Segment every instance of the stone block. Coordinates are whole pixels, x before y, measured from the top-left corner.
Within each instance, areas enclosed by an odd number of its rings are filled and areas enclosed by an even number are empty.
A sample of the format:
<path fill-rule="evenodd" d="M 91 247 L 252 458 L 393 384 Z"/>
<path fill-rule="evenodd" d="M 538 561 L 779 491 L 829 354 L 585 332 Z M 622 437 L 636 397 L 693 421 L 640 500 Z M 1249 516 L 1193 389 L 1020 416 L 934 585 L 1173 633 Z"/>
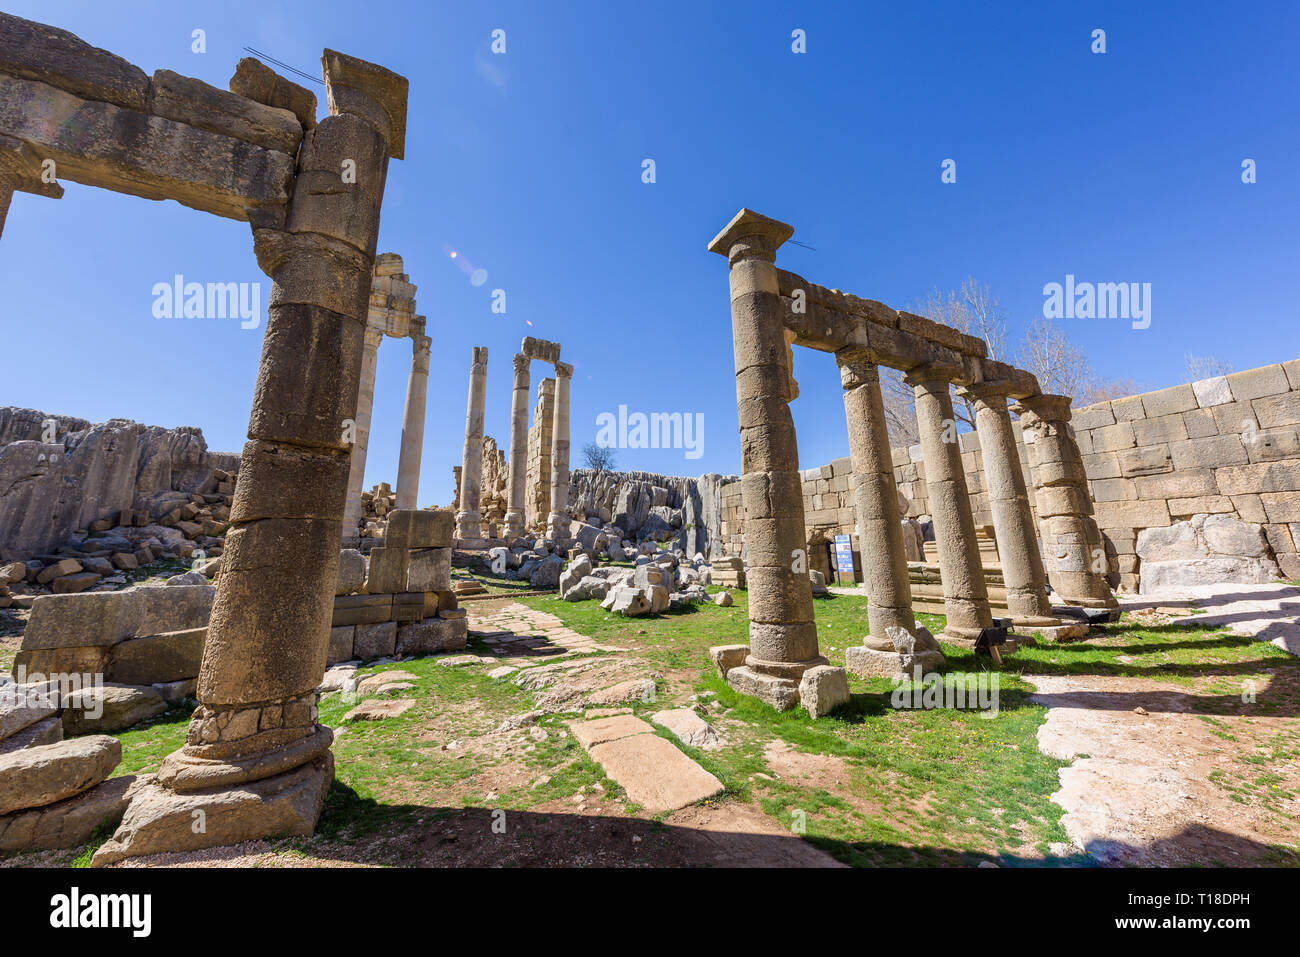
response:
<path fill-rule="evenodd" d="M 150 112 L 158 116 L 245 141 L 264 148 L 296 155 L 303 134 L 302 125 L 296 116 L 288 110 L 276 108 L 212 86 L 197 79 L 185 77 L 168 70 L 159 70 L 153 74 Z"/>
<path fill-rule="evenodd" d="M 1119 460 L 1117 453 L 1110 452 L 1096 454 L 1082 455 L 1082 461 L 1087 477 L 1092 480 L 1096 480 L 1121 477 L 1121 472 Z"/>
<path fill-rule="evenodd" d="M 151 83 L 144 72 L 124 59 L 109 52 L 92 46 L 68 31 L 0 12 L 0 72 L 53 85 L 77 96 L 147 113 Z"/>
<path fill-rule="evenodd" d="M 1241 439 L 1235 435 L 1222 435 L 1173 443 L 1169 446 L 1174 469 L 1180 471 L 1244 464 L 1249 460 Z"/>
<path fill-rule="evenodd" d="M 1226 376 L 1218 376 L 1191 383 L 1197 403 L 1202 410 L 1234 401 L 1234 396 Z"/>
<path fill-rule="evenodd" d="M 1260 497 L 1269 521 L 1273 523 L 1285 523 L 1300 522 L 1300 492 L 1294 491 L 1285 492 L 1269 492 L 1261 493 Z"/>
<path fill-rule="evenodd" d="M 1137 443 L 1134 423 L 1120 422 L 1115 425 L 1096 429 L 1091 432 L 1092 440 L 1092 454 L 1111 451 L 1117 451 L 1134 447 Z"/>
<path fill-rule="evenodd" d="M 1244 521 L 1260 524 L 1268 520 L 1261 500 L 1258 494 L 1249 494 L 1231 495 L 1230 499 L 1239 517 Z"/>
<path fill-rule="evenodd" d="M 125 640 L 112 648 L 105 676 L 106 680 L 115 683 L 133 685 L 149 685 L 183 680 L 197 677 L 207 633 L 207 627 L 201 627 Z"/>
<path fill-rule="evenodd" d="M 377 623 L 390 620 L 392 608 L 392 593 L 391 594 L 365 595 L 339 596 L 334 599 L 332 618 L 332 627 Z"/>
<path fill-rule="evenodd" d="M 1135 498 L 1145 500 L 1180 498 L 1219 494 L 1221 490 L 1216 480 L 1214 471 L 1209 469 L 1201 469 L 1138 477 L 1134 481 L 1136 493 Z"/>
<path fill-rule="evenodd" d="M 166 704 L 160 695 L 150 687 L 106 683 L 97 687 L 86 687 L 69 692 L 62 699 L 64 732 L 71 736 L 91 734 L 110 734 L 127 729 L 166 710 Z"/>
<path fill-rule="evenodd" d="M 1199 407 L 1195 392 L 1190 385 L 1180 385 L 1161 390 L 1142 394 L 1141 398 L 1147 419 L 1195 410 Z"/>
<path fill-rule="evenodd" d="M 1256 433 L 1253 439 L 1247 438 L 1245 445 L 1249 459 L 1252 463 L 1296 459 L 1300 459 L 1300 432 L 1293 428 L 1275 429 Z"/>
<path fill-rule="evenodd" d="M 877 650 L 861 646 L 851 646 L 846 649 L 846 669 L 862 677 L 879 677 L 903 679 L 913 679 L 941 669 L 945 662 L 941 651 L 923 651 L 910 654 Z"/>
<path fill-rule="evenodd" d="M 121 742 L 103 734 L 24 749 L 0 756 L 0 816 L 27 809 L 52 804 L 80 794 L 106 779 L 121 760 Z"/>
<path fill-rule="evenodd" d="M 1148 413 L 1144 407 L 1142 395 L 1137 395 L 1111 400 L 1111 408 L 1116 422 L 1135 421 L 1148 417 Z"/>
<path fill-rule="evenodd" d="M 709 655 L 720 676 L 726 679 L 728 672 L 732 669 L 743 665 L 749 653 L 749 645 L 745 644 L 714 646 L 709 648 Z"/>
<path fill-rule="evenodd" d="M 366 569 L 365 558 L 358 549 L 341 549 L 337 583 L 335 592 L 336 596 L 354 594 L 364 587 L 366 575 Z"/>
<path fill-rule="evenodd" d="M 52 804 L 0 817 L 0 852 L 11 852 L 74 848 L 87 842 L 100 827 L 115 825 L 120 820 L 143 779 L 131 775 L 106 780 L 74 796 Z"/>
<path fill-rule="evenodd" d="M 451 589 L 451 548 L 447 547 L 414 550 L 409 553 L 409 559 L 406 588 L 407 592 L 432 592 L 447 591 Z"/>
<path fill-rule="evenodd" d="M 1273 429 L 1300 424 L 1300 392 L 1288 392 L 1286 393 L 1257 399 L 1252 402 L 1252 407 L 1260 428 L 1265 429 Z"/>
<path fill-rule="evenodd" d="M 390 620 L 400 623 L 419 621 L 424 617 L 424 592 L 409 592 L 407 593 L 399 593 L 393 596 L 393 605 Z"/>
<path fill-rule="evenodd" d="M 1132 480 L 1126 479 L 1103 479 L 1092 482 L 1092 495 L 1095 502 L 1101 502 L 1124 501 L 1134 499 L 1138 497 L 1134 490 L 1134 484 Z"/>
<path fill-rule="evenodd" d="M 327 660 L 328 666 L 339 662 L 353 660 L 354 653 L 355 625 L 350 625 L 331 627 Z"/>
<path fill-rule="evenodd" d="M 1167 445 L 1158 445 L 1149 447 L 1124 450 L 1118 453 L 1118 460 L 1121 474 L 1126 477 L 1135 477 L 1172 471 L 1174 467 L 1170 451 Z"/>
<path fill-rule="evenodd" d="M 1175 414 L 1137 421 L 1132 424 L 1136 438 L 1136 444 L 1141 447 L 1170 443 L 1188 439 L 1188 434 L 1183 415 Z"/>
<path fill-rule="evenodd" d="M 1110 401 L 1104 401 L 1093 405 L 1074 410 L 1071 417 L 1073 426 L 1078 433 L 1115 424 L 1116 420 L 1112 410 Z"/>
<path fill-rule="evenodd" d="M 1218 433 L 1222 435 L 1236 434 L 1244 437 L 1249 434 L 1253 434 L 1252 430 L 1258 430 L 1259 424 L 1251 402 L 1235 402 L 1230 404 L 1215 407 L 1210 410 L 1214 416 Z"/>
<path fill-rule="evenodd" d="M 1230 495 L 1242 495 L 1251 493 L 1300 491 L 1300 460 L 1268 462 L 1221 468 L 1214 472 L 1220 492 Z"/>
<path fill-rule="evenodd" d="M 1096 523 L 1103 528 L 1147 528 L 1171 525 L 1171 518 L 1165 500 L 1097 503 L 1095 507 Z"/>
<path fill-rule="evenodd" d="M 725 677 L 729 685 L 739 693 L 755 697 L 779 711 L 789 710 L 800 704 L 799 686 L 797 682 L 791 679 L 777 677 L 752 670 L 746 665 L 730 668 Z"/>
<path fill-rule="evenodd" d="M 34 600 L 22 644 L 24 650 L 103 646 L 110 646 L 136 633 L 140 614 L 136 598 L 139 588 L 115 592 L 100 592 L 51 596 L 39 596 Z"/>
<path fill-rule="evenodd" d="M 206 627 L 209 623 L 216 590 L 215 586 L 208 584 L 196 585 L 172 585 L 142 586 L 134 589 L 137 617 L 133 635 L 144 636 Z"/>
<path fill-rule="evenodd" d="M 385 546 L 372 549 L 370 553 L 366 592 L 371 595 L 391 594 L 413 590 L 407 587 L 408 581 L 410 553 L 405 547 Z"/>
<path fill-rule="evenodd" d="M 386 547 L 414 549 L 451 548 L 454 537 L 454 513 L 447 509 L 397 509 L 389 513 L 385 541 Z"/>
<path fill-rule="evenodd" d="M 1192 498 L 1172 498 L 1167 501 L 1168 508 L 1172 517 L 1178 518 L 1187 517 L 1198 514 L 1207 514 L 1230 513 L 1235 512 L 1231 499 L 1226 496 L 1204 496 Z"/>
<path fill-rule="evenodd" d="M 829 714 L 838 707 L 849 702 L 850 695 L 846 671 L 842 668 L 825 665 L 810 668 L 804 672 L 799 684 L 800 702 L 811 718 L 815 719 Z"/>
<path fill-rule="evenodd" d="M 468 621 L 466 617 L 454 618 L 430 617 L 417 622 L 401 626 L 397 632 L 396 653 L 400 656 L 420 656 L 466 649 L 468 637 Z"/>
<path fill-rule="evenodd" d="M 607 775 L 623 787 L 630 802 L 640 806 L 648 813 L 655 814 L 678 809 L 721 793 L 725 789 L 720 781 L 689 758 L 666 739 L 653 734 L 634 734 L 593 745 L 589 750 L 591 757 L 600 764 Z"/>
<path fill-rule="evenodd" d="M 354 643 L 354 656 L 363 660 L 391 656 L 395 653 L 397 638 L 397 623 L 391 621 L 357 625 Z"/>
<path fill-rule="evenodd" d="M 1275 364 L 1229 374 L 1226 379 L 1235 400 L 1243 402 L 1287 392 L 1291 388 L 1285 371 L 1282 366 Z"/>
<path fill-rule="evenodd" d="M 1188 438 L 1200 438 L 1219 434 L 1218 426 L 1212 408 L 1204 408 L 1192 412 L 1184 413 L 1182 417 L 1186 430 Z"/>

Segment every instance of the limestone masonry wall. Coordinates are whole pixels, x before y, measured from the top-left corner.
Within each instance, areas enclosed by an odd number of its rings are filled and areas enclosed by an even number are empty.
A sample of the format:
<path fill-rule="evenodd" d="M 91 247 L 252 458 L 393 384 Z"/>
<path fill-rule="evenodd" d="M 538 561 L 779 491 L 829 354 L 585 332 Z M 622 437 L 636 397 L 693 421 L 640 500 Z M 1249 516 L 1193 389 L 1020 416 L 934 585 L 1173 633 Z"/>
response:
<path fill-rule="evenodd" d="M 1199 578 L 1250 581 L 1300 577 L 1300 358 L 1281 363 L 1074 409 L 1071 424 L 1083 458 L 1104 543 L 1111 584 L 1128 591 L 1140 590 L 1146 563 L 1147 585 L 1195 583 Z M 830 539 L 834 534 L 856 534 L 849 458 L 801 472 L 808 540 Z M 893 449 L 895 481 L 907 501 L 906 516 L 926 520 L 929 510 L 921 446 Z M 992 525 L 978 436 L 973 431 L 959 436 L 976 525 Z M 729 554 L 740 554 L 744 529 L 739 483 L 721 488 L 721 539 Z M 1031 501 L 1034 493 L 1021 427 L 1013 423 Z"/>

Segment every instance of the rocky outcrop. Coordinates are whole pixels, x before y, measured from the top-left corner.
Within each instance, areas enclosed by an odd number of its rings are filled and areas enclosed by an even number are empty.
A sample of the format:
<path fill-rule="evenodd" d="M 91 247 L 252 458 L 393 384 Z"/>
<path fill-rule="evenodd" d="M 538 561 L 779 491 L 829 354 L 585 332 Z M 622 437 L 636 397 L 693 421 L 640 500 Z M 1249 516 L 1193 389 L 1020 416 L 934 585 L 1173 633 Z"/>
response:
<path fill-rule="evenodd" d="M 698 553 L 708 556 L 722 547 L 720 488 L 738 478 L 711 473 L 696 478 L 667 476 L 643 472 L 596 472 L 585 468 L 572 471 L 569 494 L 570 514 L 593 525 L 613 524 L 622 529 L 628 538 L 640 541 L 676 541 L 689 556 Z"/>
<path fill-rule="evenodd" d="M 64 416 L 52 416 L 35 410 L 9 407 L 0 408 L 0 560 L 22 559 L 50 552 L 76 531 L 129 510 L 161 517 L 194 495 L 217 491 L 217 471 L 238 471 L 238 454 L 209 452 L 200 429 L 192 427 L 168 429 L 117 418 L 98 424 Z"/>

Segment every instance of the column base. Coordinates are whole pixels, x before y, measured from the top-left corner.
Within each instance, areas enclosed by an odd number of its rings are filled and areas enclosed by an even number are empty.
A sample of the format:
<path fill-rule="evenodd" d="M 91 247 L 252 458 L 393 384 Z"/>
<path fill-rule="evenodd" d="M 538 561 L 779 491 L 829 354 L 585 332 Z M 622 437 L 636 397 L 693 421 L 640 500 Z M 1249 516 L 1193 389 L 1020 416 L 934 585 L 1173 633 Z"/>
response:
<path fill-rule="evenodd" d="M 156 783 L 147 784 L 138 791 L 113 837 L 95 852 L 90 866 L 103 866 L 131 857 L 232 845 L 270 837 L 311 835 L 315 828 L 334 775 L 333 753 L 328 751 L 315 760 L 285 773 L 235 787 L 178 793 Z"/>
<path fill-rule="evenodd" d="M 526 529 L 526 520 L 523 512 L 507 512 L 504 519 L 504 532 L 503 537 L 508 540 L 513 540 L 523 535 Z"/>
<path fill-rule="evenodd" d="M 727 670 L 726 680 L 731 687 L 739 693 L 755 697 L 779 711 L 790 710 L 800 704 L 799 680 L 779 677 L 754 671 L 747 664 Z"/>
<path fill-rule="evenodd" d="M 546 525 L 546 536 L 558 543 L 567 542 L 570 538 L 572 518 L 556 513 L 551 513 L 548 517 Z"/>
<path fill-rule="evenodd" d="M 456 513 L 454 538 L 461 540 L 478 540 L 484 538 L 483 534 L 481 514 L 476 511 L 465 511 Z"/>
<path fill-rule="evenodd" d="M 822 655 L 802 661 L 795 662 L 766 660 L 757 658 L 751 653 L 746 658 L 744 666 L 757 673 L 779 678 L 790 679 L 797 682 L 808 669 L 829 664 L 828 659 Z"/>
<path fill-rule="evenodd" d="M 941 651 L 922 651 L 911 654 L 903 654 L 893 651 L 882 651 L 863 646 L 854 646 L 846 649 L 846 669 L 861 677 L 912 678 L 919 667 L 921 676 L 940 670 L 946 661 Z"/>
<path fill-rule="evenodd" d="M 1087 623 L 1066 623 L 1062 622 L 1054 626 L 1017 625 L 1018 629 L 1047 643 L 1063 643 L 1083 639 L 1088 635 L 1091 629 Z"/>

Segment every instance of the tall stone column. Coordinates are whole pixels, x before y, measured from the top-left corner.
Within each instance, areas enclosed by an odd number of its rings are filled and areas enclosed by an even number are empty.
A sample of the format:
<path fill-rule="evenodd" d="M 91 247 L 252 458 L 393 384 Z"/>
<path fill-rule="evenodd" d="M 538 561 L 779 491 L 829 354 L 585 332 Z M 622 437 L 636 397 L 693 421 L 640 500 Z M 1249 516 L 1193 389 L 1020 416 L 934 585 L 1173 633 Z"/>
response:
<path fill-rule="evenodd" d="M 904 381 L 915 390 L 915 405 L 944 592 L 946 622 L 944 636 L 946 640 L 967 647 L 973 647 L 981 632 L 993 624 L 957 434 L 949 383 L 959 374 L 959 370 L 929 362 L 907 373 Z"/>
<path fill-rule="evenodd" d="M 916 632 L 893 466 L 878 368 L 874 355 L 865 349 L 848 349 L 835 353 L 840 371 L 849 441 L 857 529 L 867 596 L 869 633 L 861 646 L 846 648 L 846 666 L 859 674 L 904 673 L 908 670 L 897 658 L 898 650 L 889 630 L 900 629 L 914 640 Z M 904 637 L 903 645 L 916 643 Z"/>
<path fill-rule="evenodd" d="M 527 477 L 530 376 L 530 360 L 521 353 L 514 356 L 514 376 L 511 411 L 510 449 L 509 454 L 508 509 L 505 517 L 506 537 L 509 541 L 523 534 L 526 523 L 525 494 Z"/>
<path fill-rule="evenodd" d="M 1060 626 L 1061 620 L 1052 616 L 1046 589 L 1046 575 L 1038 545 L 1036 530 L 1007 403 L 1007 385 L 1003 383 L 981 383 L 962 389 L 963 395 L 973 402 L 990 506 L 1009 612 L 1015 626 L 1027 629 Z"/>
<path fill-rule="evenodd" d="M 456 517 L 456 539 L 472 541 L 482 540 L 480 505 L 486 378 L 488 351 L 487 347 L 474 347 L 469 385 L 459 507 Z"/>
<path fill-rule="evenodd" d="M 570 539 L 571 521 L 567 511 L 570 474 L 569 463 L 570 441 L 569 407 L 570 399 L 570 385 L 573 367 L 567 363 L 557 361 L 555 365 L 556 377 L 551 452 L 551 500 L 548 521 L 548 536 L 557 543 Z"/>
<path fill-rule="evenodd" d="M 729 669 L 726 680 L 740 691 L 758 696 L 779 708 L 793 707 L 798 700 L 797 682 L 807 669 L 827 663 L 819 652 L 807 562 L 803 501 L 795 430 L 788 403 L 795 393 L 774 261 L 775 252 L 794 232 L 791 226 L 743 209 L 707 248 L 728 258 L 736 383 L 742 457 L 742 501 L 744 509 L 744 548 L 749 599 L 749 653 L 744 665 Z"/>
<path fill-rule="evenodd" d="M 1100 533 L 1095 521 L 1091 497 L 1080 452 L 1069 425 L 1071 414 L 1069 396 L 1040 395 L 1022 400 L 1014 407 L 1021 419 L 1036 488 L 1035 499 L 1050 583 L 1063 603 L 1096 608 L 1117 608 L 1118 604 L 1106 580 L 1107 561 Z"/>
<path fill-rule="evenodd" d="M 425 421 L 427 385 L 430 357 L 431 338 L 424 334 L 425 317 L 416 317 L 411 326 L 412 360 L 405 403 L 396 495 L 397 509 L 416 509 L 417 503 Z"/>
<path fill-rule="evenodd" d="M 343 522 L 343 540 L 351 544 L 358 536 L 358 526 L 362 513 L 361 495 L 363 490 L 364 477 L 373 407 L 373 394 L 375 385 L 377 364 L 377 350 L 383 338 L 382 331 L 367 327 L 363 337 L 363 349 L 355 414 L 347 497 Z"/>
<path fill-rule="evenodd" d="M 333 776 L 332 733 L 318 722 L 316 692 L 325 670 L 350 466 L 346 420 L 355 419 L 377 232 L 389 157 L 402 157 L 407 80 L 372 64 L 326 50 L 323 63 L 331 115 L 305 134 L 286 220 L 252 223 L 258 263 L 274 281 L 249 426 L 197 684 L 197 702 L 183 748 L 164 759 L 155 782 L 138 792 L 115 835 L 94 856 L 98 865 L 134 855 L 223 845 L 275 835 L 311 833 Z M 356 182 L 340 183 L 340 170 L 348 160 L 355 164 Z"/>

